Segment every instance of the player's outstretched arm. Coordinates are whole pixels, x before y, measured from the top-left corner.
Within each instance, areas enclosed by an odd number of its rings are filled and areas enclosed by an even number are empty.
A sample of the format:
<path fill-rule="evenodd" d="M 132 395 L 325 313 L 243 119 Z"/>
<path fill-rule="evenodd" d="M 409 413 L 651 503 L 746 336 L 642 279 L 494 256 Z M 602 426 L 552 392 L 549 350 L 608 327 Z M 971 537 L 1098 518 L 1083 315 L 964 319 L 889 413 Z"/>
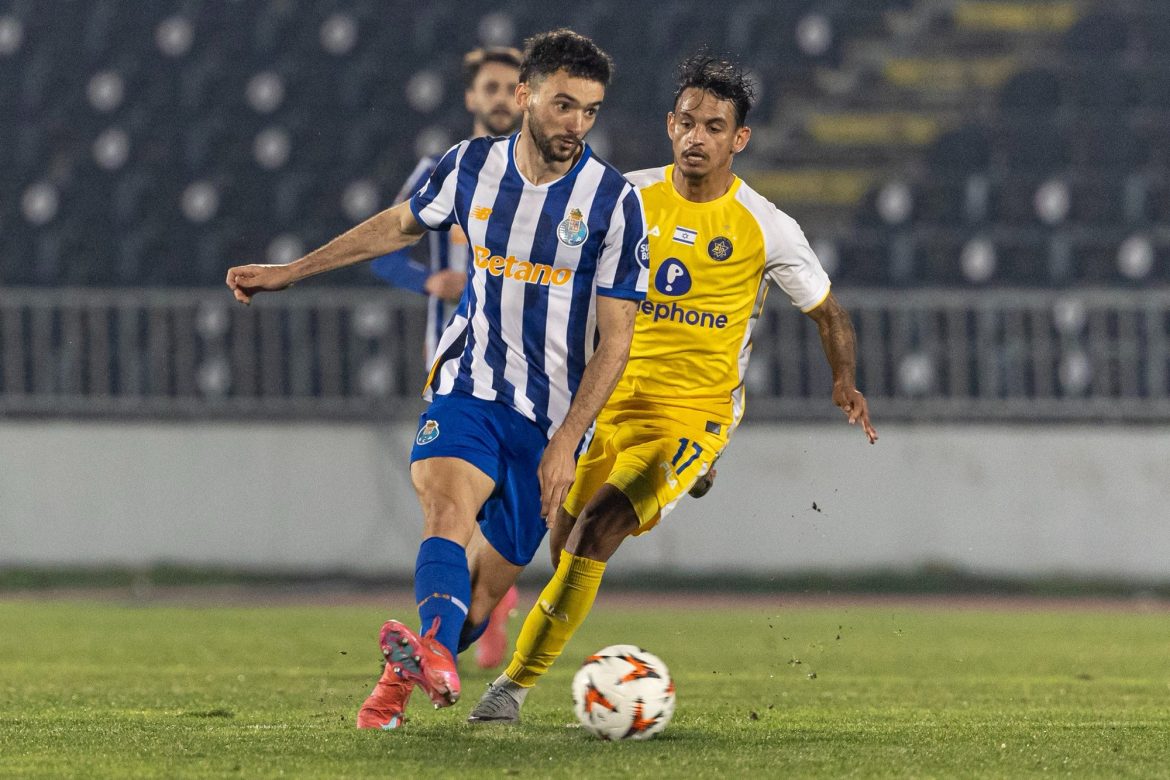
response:
<path fill-rule="evenodd" d="M 859 423 L 871 444 L 876 442 L 878 435 L 870 421 L 867 402 L 862 393 L 855 387 L 855 334 L 848 314 L 830 292 L 825 301 L 807 313 L 817 324 L 823 348 L 833 374 L 833 402 L 846 413 L 850 425 Z"/>
<path fill-rule="evenodd" d="M 626 365 L 633 333 L 637 301 L 598 295 L 596 308 L 597 324 L 600 340 L 583 373 L 579 387 L 561 426 L 549 441 L 539 468 L 542 497 L 542 514 L 550 528 L 572 485 L 575 471 L 574 453 L 582 437 L 613 391 Z"/>
<path fill-rule="evenodd" d="M 238 301 L 247 304 L 258 291 L 281 291 L 301 279 L 390 253 L 416 242 L 425 230 L 415 217 L 406 202 L 380 212 L 319 248 L 292 263 L 277 265 L 253 264 L 230 268 L 225 282 Z"/>

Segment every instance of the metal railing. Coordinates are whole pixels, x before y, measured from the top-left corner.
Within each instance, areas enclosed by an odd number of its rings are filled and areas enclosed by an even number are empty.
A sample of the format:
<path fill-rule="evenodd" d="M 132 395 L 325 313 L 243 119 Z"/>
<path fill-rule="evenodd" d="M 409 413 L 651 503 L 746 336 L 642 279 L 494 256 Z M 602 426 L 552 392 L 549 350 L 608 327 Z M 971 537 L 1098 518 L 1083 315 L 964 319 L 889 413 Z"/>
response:
<path fill-rule="evenodd" d="M 425 313 L 422 299 L 378 289 L 321 287 L 259 297 L 252 307 L 240 306 L 221 290 L 89 289 L 0 289 L 0 415 L 213 418 L 237 416 L 376 419 L 414 416 L 426 368 L 422 347 Z M 1170 290 L 854 290 L 838 291 L 858 330 L 858 382 L 881 420 L 1170 420 Z M 830 378 L 814 323 L 782 301 L 772 301 L 759 324 L 748 379 L 748 420 L 813 419 L 839 415 L 829 400 Z"/>
<path fill-rule="evenodd" d="M 838 294 L 852 316 L 858 335 L 858 384 L 884 419 L 1011 420 L 1170 420 L 1170 290 L 1083 289 L 1052 291 L 1010 289 L 982 291 L 926 289 L 909 291 L 852 289 Z M 831 384 L 813 323 L 795 313 L 774 311 L 756 335 L 754 361 L 764 357 L 764 378 L 754 378 L 756 411 L 770 416 L 820 416 Z"/>

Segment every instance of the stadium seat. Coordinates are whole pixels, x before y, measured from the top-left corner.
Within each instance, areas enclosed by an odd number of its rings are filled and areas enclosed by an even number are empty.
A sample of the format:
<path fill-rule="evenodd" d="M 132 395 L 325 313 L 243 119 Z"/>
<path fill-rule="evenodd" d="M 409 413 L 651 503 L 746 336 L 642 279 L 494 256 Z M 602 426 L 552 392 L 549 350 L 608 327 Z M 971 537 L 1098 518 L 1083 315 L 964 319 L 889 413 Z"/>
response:
<path fill-rule="evenodd" d="M 1154 267 L 1146 283 L 1157 283 L 1166 284 L 1170 283 L 1170 244 L 1163 243 L 1155 244 Z"/>
<path fill-rule="evenodd" d="M 1125 184 L 1123 180 L 1114 178 L 1091 178 L 1073 186 L 1070 218 L 1079 225 L 1101 227 L 1116 227 L 1124 224 L 1127 217 Z"/>
<path fill-rule="evenodd" d="M 950 174 L 969 173 L 987 170 L 991 160 L 991 150 L 987 132 L 980 124 L 968 124 L 946 132 L 937 137 L 927 152 L 926 160 L 931 170 Z"/>
<path fill-rule="evenodd" d="M 991 182 L 988 195 L 988 215 L 993 224 L 1009 227 L 1014 229 L 1040 226 L 1042 222 L 1036 208 L 1036 199 L 1037 189 L 1048 179 L 1045 174 L 1021 173 L 998 178 Z"/>
<path fill-rule="evenodd" d="M 1144 166 L 1150 159 L 1149 143 L 1139 134 L 1130 129 L 1123 121 L 1105 116 L 1077 123 L 1070 132 L 1070 159 L 1079 169 L 1088 171 L 1127 172 Z"/>
<path fill-rule="evenodd" d="M 1122 68 L 1095 62 L 1088 66 L 1071 69 L 1064 76 L 1061 91 L 1067 101 L 1079 110 L 1087 112 L 1108 111 L 1123 111 L 1141 102 L 1141 96 L 1139 86 L 1132 73 Z"/>
<path fill-rule="evenodd" d="M 35 232 L 16 214 L 10 212 L 0 216 L 0 230 L 2 230 L 5 251 L 0 252 L 0 286 L 19 286 L 37 283 L 33 273 L 34 267 L 32 248 Z"/>
<path fill-rule="evenodd" d="M 1149 65 L 1141 71 L 1141 77 L 1138 85 L 1139 97 L 1140 107 L 1162 110 L 1170 109 L 1170 73 L 1165 68 Z M 1167 45 L 1170 45 L 1170 31 L 1167 35 Z"/>
<path fill-rule="evenodd" d="M 918 196 L 915 203 L 915 219 L 919 224 L 953 226 L 962 224 L 969 221 L 971 215 L 967 205 L 968 193 L 968 181 L 966 177 L 947 177 L 937 176 L 920 184 L 917 190 Z"/>
<path fill-rule="evenodd" d="M 1150 3 L 1130 16 L 1132 48 L 1144 58 L 1154 61 L 1170 47 L 1170 15 L 1165 6 L 1159 3 Z"/>
<path fill-rule="evenodd" d="M 1124 19 L 1114 13 L 1104 11 L 1087 14 L 1080 19 L 1066 32 L 1063 43 L 1066 51 L 1075 56 L 1100 59 L 1106 57 L 1119 55 L 1127 49 L 1129 41 L 1129 29 Z"/>
<path fill-rule="evenodd" d="M 834 282 L 844 285 L 857 286 L 889 286 L 895 283 L 890 261 L 890 244 L 886 235 L 881 231 L 859 231 L 858 236 L 843 240 L 838 247 L 838 267 L 834 275 Z"/>
<path fill-rule="evenodd" d="M 919 284 L 949 287 L 960 287 L 972 285 L 972 281 L 967 275 L 963 267 L 963 249 L 967 242 L 975 234 L 950 230 L 946 230 L 924 236 L 917 246 L 915 279 Z M 995 279 L 995 273 L 993 268 L 990 278 L 980 283 L 992 283 Z"/>
<path fill-rule="evenodd" d="M 1164 178 L 1150 180 L 1146 194 L 1142 214 L 1146 222 L 1156 224 L 1165 224 L 1170 223 L 1170 183 Z"/>
<path fill-rule="evenodd" d="M 1071 157 L 1064 128 L 1048 116 L 1040 114 L 1026 114 L 1011 118 L 1003 117 L 995 129 L 992 142 L 995 155 L 1004 169 L 1016 173 L 1036 174 L 1060 170 L 1069 164 Z"/>
<path fill-rule="evenodd" d="M 801 51 L 796 39 L 796 28 L 802 17 L 814 9 L 814 4 L 805 0 L 798 0 L 798 2 L 779 6 L 773 3 L 757 3 L 745 6 L 742 19 L 729 22 L 728 38 L 740 46 L 745 58 L 761 67 L 781 63 L 797 65 L 808 56 Z M 838 44 L 834 39 L 822 56 L 831 61 Z"/>
<path fill-rule="evenodd" d="M 1022 35 L 1050 33 L 1054 31 L 1064 31 L 1075 22 L 1080 12 L 1077 6 L 1070 2 L 1054 2 L 1044 3 L 1027 0 L 1001 0 L 994 2 L 981 2 L 977 0 L 967 0 L 953 4 L 953 25 L 960 30 L 999 36 L 1014 34 Z"/>
<path fill-rule="evenodd" d="M 1016 74 L 1002 87 L 999 99 L 1000 108 L 1007 111 L 1024 111 L 1032 113 L 1039 113 L 1055 110 L 1062 102 L 1062 84 L 1057 75 L 1050 70 L 1042 68 L 1032 68 Z"/>
<path fill-rule="evenodd" d="M 1041 286 L 1064 283 L 1068 279 L 1052 273 L 1051 262 L 1052 245 L 1048 232 L 1036 229 L 1021 230 L 998 230 L 994 238 L 997 253 L 996 274 L 997 281 L 1006 285 Z"/>
<path fill-rule="evenodd" d="M 1099 284 L 1114 286 L 1141 286 L 1149 283 L 1150 279 L 1145 275 L 1131 276 L 1122 271 L 1119 261 L 1119 251 L 1127 235 L 1121 230 L 1093 230 L 1079 236 L 1073 241 L 1072 250 L 1073 273 L 1078 283 L 1090 285 Z"/>

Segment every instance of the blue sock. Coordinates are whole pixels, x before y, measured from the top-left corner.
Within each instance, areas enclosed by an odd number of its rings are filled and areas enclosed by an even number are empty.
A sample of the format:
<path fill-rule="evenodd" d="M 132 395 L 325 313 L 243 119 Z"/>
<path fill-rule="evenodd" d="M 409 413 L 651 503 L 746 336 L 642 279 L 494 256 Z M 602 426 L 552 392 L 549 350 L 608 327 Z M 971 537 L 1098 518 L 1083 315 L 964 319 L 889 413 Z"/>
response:
<path fill-rule="evenodd" d="M 469 647 L 482 636 L 490 622 L 490 615 L 489 618 L 484 620 L 479 625 L 473 625 L 469 622 L 464 623 L 459 640 L 459 652 L 461 653 Z"/>
<path fill-rule="evenodd" d="M 420 634 L 429 631 L 435 619 L 440 618 L 440 626 L 436 635 L 437 640 L 451 651 L 453 657 L 457 654 L 460 634 L 465 621 L 471 596 L 471 585 L 466 553 L 463 547 L 452 541 L 438 537 L 429 537 L 422 542 L 416 560 L 415 581 L 415 592 L 421 624 Z"/>

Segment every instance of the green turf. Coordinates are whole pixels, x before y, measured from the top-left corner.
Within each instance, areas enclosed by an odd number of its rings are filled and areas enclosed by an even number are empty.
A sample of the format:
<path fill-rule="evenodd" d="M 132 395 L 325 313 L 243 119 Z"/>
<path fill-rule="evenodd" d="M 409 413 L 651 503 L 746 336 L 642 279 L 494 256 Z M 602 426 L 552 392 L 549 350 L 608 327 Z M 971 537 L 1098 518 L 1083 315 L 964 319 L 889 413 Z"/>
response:
<path fill-rule="evenodd" d="M 558 666 L 529 699 L 522 727 L 472 727 L 462 721 L 489 674 L 465 668 L 466 700 L 447 710 L 432 711 L 418 695 L 407 729 L 394 733 L 357 732 L 352 726 L 356 709 L 377 676 L 379 656 L 373 638 L 386 610 L 372 607 L 166 607 L 94 602 L 0 601 L 0 776 L 33 777 L 620 777 L 1010 777 L 1052 775 L 1083 777 L 1170 777 L 1170 614 L 1096 611 L 980 611 L 896 606 L 762 607 L 700 611 L 621 608 L 601 602 Z M 615 641 L 639 644 L 666 659 L 678 681 L 679 709 L 663 736 L 646 743 L 601 743 L 570 727 L 569 679 L 583 655 Z"/>

